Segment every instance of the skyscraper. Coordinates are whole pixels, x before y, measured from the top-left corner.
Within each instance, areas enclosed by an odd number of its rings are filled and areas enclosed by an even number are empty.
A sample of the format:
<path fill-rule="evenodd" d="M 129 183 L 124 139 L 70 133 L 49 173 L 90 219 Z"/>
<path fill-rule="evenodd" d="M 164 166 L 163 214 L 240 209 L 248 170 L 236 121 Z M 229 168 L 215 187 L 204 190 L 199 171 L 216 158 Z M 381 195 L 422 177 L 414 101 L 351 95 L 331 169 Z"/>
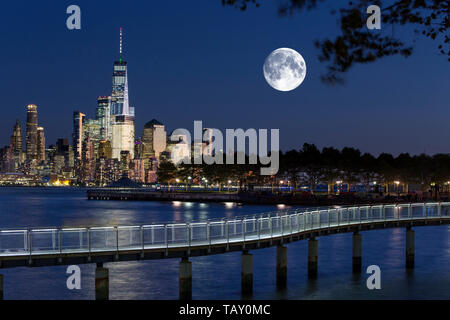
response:
<path fill-rule="evenodd" d="M 129 151 L 132 160 L 134 157 L 134 138 L 135 134 L 134 129 L 134 117 L 122 115 L 117 115 L 112 125 L 112 139 L 111 143 L 112 151 L 112 158 L 120 160 L 120 155 L 122 151 Z"/>
<path fill-rule="evenodd" d="M 203 151 L 203 155 L 213 156 L 213 138 L 214 130 L 210 128 L 204 128 L 203 131 L 203 140 L 204 144 Z"/>
<path fill-rule="evenodd" d="M 14 153 L 18 153 L 22 152 L 22 135 L 21 126 L 18 120 L 16 120 L 16 124 L 14 125 L 13 134 L 11 137 L 10 142 L 12 148 Z"/>
<path fill-rule="evenodd" d="M 121 60 L 114 62 L 113 71 L 113 85 L 111 99 L 111 115 L 130 115 L 129 110 L 128 86 L 127 73 L 127 62 Z"/>
<path fill-rule="evenodd" d="M 37 127 L 37 160 L 39 164 L 41 161 L 45 161 L 45 141 L 44 128 L 42 127 Z"/>
<path fill-rule="evenodd" d="M 167 136 L 164 125 L 156 119 L 153 119 L 145 124 L 144 129 L 141 140 L 142 148 L 141 156 L 144 160 L 146 170 L 149 168 L 149 161 L 151 157 L 156 157 L 158 160 L 160 155 L 166 148 Z"/>
<path fill-rule="evenodd" d="M 85 114 L 82 113 L 76 110 L 73 114 L 73 132 L 72 136 L 73 142 L 74 157 L 77 161 L 81 160 L 82 147 L 83 137 L 83 127 L 85 120 Z"/>
<path fill-rule="evenodd" d="M 13 151 L 10 145 L 0 149 L 0 172 L 14 172 L 15 169 L 14 164 L 14 158 Z"/>
<path fill-rule="evenodd" d="M 102 140 L 101 135 L 101 127 L 98 120 L 88 119 L 86 119 L 83 125 L 83 141 L 89 138 L 94 148 L 94 156 L 98 154 L 98 149 L 100 141 Z"/>
<path fill-rule="evenodd" d="M 119 61 L 114 62 L 113 79 L 113 85 L 111 99 L 111 135 L 112 157 L 116 159 L 120 159 L 120 155 L 122 151 L 128 151 L 132 159 L 134 158 L 134 108 L 129 108 L 127 69 L 127 62 L 122 59 L 122 27 L 120 30 L 120 56 Z"/>
<path fill-rule="evenodd" d="M 191 160 L 191 141 L 188 141 L 187 134 L 176 134 L 175 135 L 173 131 L 170 135 L 170 139 L 167 143 L 166 151 L 170 154 L 170 158 L 172 162 L 176 165 L 180 164 L 183 160 L 187 159 Z"/>
<path fill-rule="evenodd" d="M 84 139 L 82 143 L 81 167 L 80 170 L 81 176 L 78 176 L 79 179 L 84 182 L 87 183 L 93 182 L 95 179 L 95 170 L 96 166 L 95 157 L 95 145 L 93 141 L 88 134 Z"/>
<path fill-rule="evenodd" d="M 112 150 L 110 141 L 106 140 L 101 140 L 103 141 L 100 141 L 98 150 L 97 157 L 100 158 L 112 159 Z"/>
<path fill-rule="evenodd" d="M 26 156 L 27 160 L 37 160 L 37 131 L 38 121 L 37 110 L 37 106 L 30 104 L 27 108 L 27 115 L 26 138 Z"/>
<path fill-rule="evenodd" d="M 96 118 L 100 126 L 100 135 L 102 140 L 107 140 L 111 141 L 112 137 L 111 126 L 111 97 L 106 96 L 104 97 L 98 97 L 97 101 Z"/>
<path fill-rule="evenodd" d="M 120 28 L 120 54 L 119 61 L 114 61 L 113 76 L 113 85 L 111 99 L 111 115 L 119 115 L 134 116 L 134 110 L 130 110 L 129 102 L 128 89 L 127 66 L 127 62 L 123 60 L 122 53 L 122 28 Z"/>
<path fill-rule="evenodd" d="M 57 140 L 56 145 L 55 156 L 57 156 L 59 161 L 63 161 L 60 159 L 64 159 L 64 163 L 61 169 L 65 169 L 65 172 L 70 173 L 66 176 L 68 177 L 72 177 L 73 173 L 74 159 L 73 149 L 71 145 L 69 145 L 69 141 L 65 138 L 62 138 Z"/>
<path fill-rule="evenodd" d="M 21 126 L 18 120 L 16 120 L 16 122 L 14 126 L 13 133 L 10 139 L 10 144 L 14 157 L 14 163 L 15 169 L 18 169 L 21 164 L 25 161 L 25 153 L 23 152 L 22 145 L 22 133 Z"/>

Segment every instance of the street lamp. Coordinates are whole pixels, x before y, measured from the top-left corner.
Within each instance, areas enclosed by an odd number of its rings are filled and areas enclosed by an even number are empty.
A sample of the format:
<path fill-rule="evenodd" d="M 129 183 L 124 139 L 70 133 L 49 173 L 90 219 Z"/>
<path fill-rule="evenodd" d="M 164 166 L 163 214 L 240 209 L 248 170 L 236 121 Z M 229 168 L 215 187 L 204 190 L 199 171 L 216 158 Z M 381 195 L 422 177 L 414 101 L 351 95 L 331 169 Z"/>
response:
<path fill-rule="evenodd" d="M 278 188 L 278 193 L 279 193 L 283 190 L 281 188 L 284 183 L 284 180 L 280 180 L 279 184 L 280 184 Z"/>
<path fill-rule="evenodd" d="M 400 182 L 398 181 L 394 181 L 395 185 L 396 185 L 397 193 L 397 201 L 399 198 L 399 186 Z"/>
<path fill-rule="evenodd" d="M 341 182 L 343 181 L 339 180 L 337 182 L 336 180 L 337 188 L 337 194 L 340 194 L 340 185 L 343 183 Z"/>
<path fill-rule="evenodd" d="M 186 191 L 188 191 L 190 189 L 192 177 L 190 176 L 188 176 L 187 179 Z"/>
<path fill-rule="evenodd" d="M 447 186 L 448 198 L 450 195 L 450 181 L 447 182 Z"/>
<path fill-rule="evenodd" d="M 433 192 L 434 193 L 436 193 L 436 199 L 437 197 L 437 193 L 436 189 L 437 190 L 436 184 L 437 183 L 434 182 L 430 183 L 431 187 L 431 196 L 433 200 L 434 198 Z"/>

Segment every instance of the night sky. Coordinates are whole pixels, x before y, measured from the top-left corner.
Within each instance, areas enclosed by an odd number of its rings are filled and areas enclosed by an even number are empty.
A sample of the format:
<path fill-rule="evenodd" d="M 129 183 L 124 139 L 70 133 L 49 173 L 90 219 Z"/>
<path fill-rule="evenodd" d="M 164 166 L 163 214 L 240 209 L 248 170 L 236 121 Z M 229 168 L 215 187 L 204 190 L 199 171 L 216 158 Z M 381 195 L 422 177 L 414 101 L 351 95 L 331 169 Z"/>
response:
<path fill-rule="evenodd" d="M 168 132 L 177 128 L 193 129 L 193 120 L 203 120 L 204 126 L 219 128 L 279 128 L 281 150 L 298 149 L 306 142 L 339 148 L 351 146 L 376 155 L 382 152 L 399 153 L 450 153 L 450 105 L 449 100 L 450 70 L 447 58 L 438 54 L 435 42 L 419 38 L 411 58 L 390 57 L 371 64 L 354 66 L 345 76 L 346 84 L 333 87 L 319 81 L 326 66 L 318 60 L 319 51 L 314 46 L 314 40 L 335 37 L 338 17 L 330 15 L 330 5 L 324 4 L 315 10 L 295 14 L 291 17 L 280 17 L 277 13 L 277 1 L 263 1 L 262 6 L 242 12 L 231 7 L 223 7 L 220 0 L 174 1 L 53 1 L 2 1 L 0 19 L 2 75 L 0 84 L 2 116 L 0 120 L 0 145 L 8 145 L 16 117 L 25 129 L 26 105 L 32 103 L 38 105 L 39 125 L 45 126 L 47 146 L 62 137 L 71 138 L 73 110 L 79 110 L 94 118 L 97 96 L 111 94 L 112 66 L 119 53 L 119 28 L 124 27 L 124 58 L 128 61 L 130 104 L 136 108 L 136 136 L 140 136 L 145 123 L 154 118 L 164 123 Z M 277 92 L 265 82 L 262 68 L 266 56 L 279 47 L 290 47 L 302 54 L 307 64 L 307 76 L 302 85 L 292 92 Z M 66 27 L 66 8 L 72 4 L 80 5 L 82 13 L 82 30 L 70 32 Z M 393 34 L 411 38 L 411 34 L 397 27 Z M 391 26 L 383 26 L 381 32 L 392 34 Z"/>

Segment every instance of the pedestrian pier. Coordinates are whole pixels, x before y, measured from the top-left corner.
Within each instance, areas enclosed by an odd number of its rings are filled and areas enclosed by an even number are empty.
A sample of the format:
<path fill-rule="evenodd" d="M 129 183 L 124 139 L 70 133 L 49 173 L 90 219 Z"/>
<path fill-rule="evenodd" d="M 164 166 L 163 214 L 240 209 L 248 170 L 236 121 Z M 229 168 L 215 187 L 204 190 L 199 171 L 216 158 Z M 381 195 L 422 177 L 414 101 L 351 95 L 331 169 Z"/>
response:
<path fill-rule="evenodd" d="M 235 251 L 242 251 L 241 285 L 243 295 L 251 294 L 253 290 L 253 256 L 250 251 L 277 245 L 276 266 L 277 287 L 286 287 L 288 270 L 287 251 L 287 244 L 295 241 L 308 240 L 308 274 L 311 279 L 317 277 L 319 263 L 318 239 L 323 236 L 339 233 L 352 233 L 353 251 L 352 257 L 353 272 L 360 274 L 363 256 L 361 231 L 388 228 L 405 228 L 406 245 L 405 250 L 405 268 L 413 268 L 415 249 L 413 228 L 419 226 L 450 224 L 450 202 L 344 207 L 305 211 L 293 210 L 279 213 L 265 214 L 202 222 L 157 224 L 136 226 L 117 226 L 82 228 L 61 228 L 17 230 L 0 230 L 0 268 L 27 267 L 36 267 L 96 263 L 96 299 L 109 299 L 109 273 L 103 264 L 124 261 L 179 258 L 179 289 L 180 299 L 192 299 L 192 262 L 188 258 L 198 256 L 220 254 Z M 3 296 L 3 276 L 0 274 L 0 300 Z"/>

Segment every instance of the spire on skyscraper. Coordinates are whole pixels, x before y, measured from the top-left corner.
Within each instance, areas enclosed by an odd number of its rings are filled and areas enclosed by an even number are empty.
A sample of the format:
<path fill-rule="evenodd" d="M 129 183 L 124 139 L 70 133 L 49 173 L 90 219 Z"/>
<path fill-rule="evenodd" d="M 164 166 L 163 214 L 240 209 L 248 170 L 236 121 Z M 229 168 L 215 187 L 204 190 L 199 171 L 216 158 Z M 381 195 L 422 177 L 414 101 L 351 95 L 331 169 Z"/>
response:
<path fill-rule="evenodd" d="M 111 115 L 124 115 L 129 116 L 135 114 L 132 112 L 130 112 L 128 92 L 127 66 L 127 62 L 123 58 L 123 28 L 120 28 L 120 54 L 119 61 L 114 61 L 113 82 L 113 87 L 111 97 Z"/>
<path fill-rule="evenodd" d="M 122 62 L 122 56 L 123 50 L 122 52 L 123 44 L 123 30 L 121 26 L 120 29 L 120 62 Z"/>

